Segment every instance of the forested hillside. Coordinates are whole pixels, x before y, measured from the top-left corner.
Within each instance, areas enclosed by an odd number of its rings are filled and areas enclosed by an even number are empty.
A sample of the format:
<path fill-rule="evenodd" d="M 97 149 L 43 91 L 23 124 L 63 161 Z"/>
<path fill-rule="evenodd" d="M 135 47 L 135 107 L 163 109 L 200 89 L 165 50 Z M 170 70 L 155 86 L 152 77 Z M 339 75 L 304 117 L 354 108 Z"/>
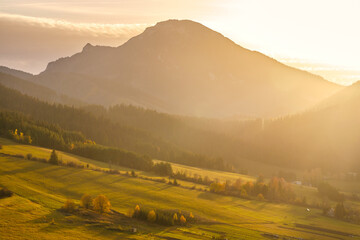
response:
<path fill-rule="evenodd" d="M 231 169 L 221 158 L 209 157 L 203 154 L 199 154 L 184 150 L 171 143 L 154 136 L 146 131 L 114 122 L 103 116 L 97 117 L 90 113 L 80 109 L 63 105 L 49 104 L 27 96 L 13 90 L 0 86 L 0 108 L 21 112 L 32 117 L 36 120 L 44 121 L 48 123 L 57 125 L 66 130 L 81 132 L 85 137 L 105 146 L 118 147 L 141 154 L 146 154 L 153 158 L 182 163 L 184 164 L 215 169 Z"/>
<path fill-rule="evenodd" d="M 360 124 L 360 84 L 356 83 L 346 88 L 319 105 L 317 109 L 300 114 L 279 119 L 266 121 L 262 137 L 262 143 L 259 142 L 259 148 L 263 148 L 267 157 L 262 158 L 265 161 L 272 161 L 272 159 L 277 159 L 285 164 L 292 163 L 305 167 L 310 166 L 315 163 L 320 167 L 336 171 L 340 169 L 345 169 L 349 171 L 360 171 Z"/>

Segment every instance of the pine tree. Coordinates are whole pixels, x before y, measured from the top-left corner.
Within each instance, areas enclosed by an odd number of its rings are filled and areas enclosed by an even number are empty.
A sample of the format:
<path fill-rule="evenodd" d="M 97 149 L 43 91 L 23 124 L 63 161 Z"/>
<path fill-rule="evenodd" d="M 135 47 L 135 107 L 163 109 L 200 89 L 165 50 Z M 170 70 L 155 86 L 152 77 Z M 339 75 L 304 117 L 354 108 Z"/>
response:
<path fill-rule="evenodd" d="M 345 207 L 344 207 L 343 203 L 338 203 L 335 208 L 335 216 L 336 218 L 341 219 L 345 217 L 346 213 Z"/>
<path fill-rule="evenodd" d="M 50 157 L 49 162 L 50 163 L 56 165 L 60 164 L 59 163 L 58 155 L 57 154 L 55 150 L 53 150 Z"/>

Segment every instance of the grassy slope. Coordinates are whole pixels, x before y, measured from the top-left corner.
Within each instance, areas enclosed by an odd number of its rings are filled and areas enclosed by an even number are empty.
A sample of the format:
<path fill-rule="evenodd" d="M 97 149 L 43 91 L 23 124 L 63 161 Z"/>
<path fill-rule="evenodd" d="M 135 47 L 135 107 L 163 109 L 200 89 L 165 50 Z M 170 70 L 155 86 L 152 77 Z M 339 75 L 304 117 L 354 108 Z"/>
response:
<path fill-rule="evenodd" d="M 193 176 L 195 174 L 201 175 L 203 178 L 206 176 L 213 180 L 217 179 L 222 182 L 229 180 L 233 182 L 239 178 L 241 178 L 243 182 L 250 181 L 256 181 L 256 177 L 254 176 L 240 174 L 213 170 L 203 169 L 179 164 L 171 163 L 174 171 L 184 171 Z M 8 139 L 0 138 L 0 144 L 2 144 L 3 148 L 0 152 L 8 154 L 21 154 L 25 156 L 27 153 L 31 153 L 33 157 L 43 158 L 48 159 L 50 155 L 51 151 L 50 149 L 27 145 L 22 145 L 9 140 Z M 90 168 L 96 168 L 109 169 L 109 164 L 63 152 L 57 151 L 60 159 L 65 162 L 71 161 L 80 164 L 89 164 Z M 308 203 L 322 203 L 325 199 L 320 197 L 316 188 L 307 186 L 293 185 L 293 188 L 298 197 L 301 199 L 305 196 L 307 199 Z M 359 183 L 352 181 L 331 180 L 330 183 L 335 186 L 343 192 L 349 195 L 352 193 L 359 193 Z M 134 170 L 138 175 L 155 179 L 160 179 L 165 178 L 154 174 L 155 173 Z M 181 185 L 187 187 L 194 187 L 204 189 L 210 189 L 206 186 L 185 181 L 179 180 L 178 181 Z M 115 165 L 110 168 L 118 170 L 123 173 L 132 171 L 133 169 Z M 359 207 L 359 203 L 347 201 L 350 204 Z M 162 162 L 159 160 L 154 160 L 154 162 Z M 330 201 L 335 206 L 336 202 Z"/>
<path fill-rule="evenodd" d="M 136 204 L 144 205 L 155 208 L 177 208 L 192 211 L 197 215 L 221 222 L 213 225 L 198 225 L 184 229 L 196 232 L 201 228 L 211 235 L 210 231 L 229 232 L 229 237 L 239 237 L 245 234 L 255 237 L 259 237 L 259 231 L 263 231 L 306 238 L 318 236 L 315 239 L 328 239 L 322 236 L 285 229 L 280 227 L 291 226 L 294 222 L 315 225 L 360 234 L 360 230 L 354 225 L 322 217 L 320 211 L 316 210 L 308 213 L 303 208 L 282 204 L 273 204 L 253 201 L 249 201 L 179 188 L 134 178 L 126 178 L 92 171 L 54 166 L 47 164 L 1 157 L 1 171 L 0 184 L 4 185 L 19 195 L 15 197 L 22 201 L 29 201 L 37 207 L 39 212 L 31 212 L 34 221 L 23 221 L 23 217 L 17 222 L 7 223 L 16 229 L 30 228 L 22 234 L 34 233 L 34 236 L 46 229 L 51 230 L 51 236 L 70 230 L 72 226 L 58 213 L 54 210 L 61 207 L 66 198 L 80 199 L 82 193 L 86 192 L 94 195 L 103 193 L 109 197 L 115 210 L 125 213 Z M 173 234 L 180 238 L 185 235 L 179 229 L 157 227 L 153 230 L 149 230 L 150 225 L 142 228 L 144 234 L 132 236 L 138 238 L 146 237 L 149 231 L 154 231 L 159 235 Z M 99 234 L 100 229 L 94 233 L 87 231 L 87 226 L 74 226 L 86 237 L 90 237 L 94 234 Z M 23 207 L 34 207 L 27 204 L 18 204 L 11 203 L 10 206 L 26 213 L 29 219 L 28 212 Z M 56 219 L 57 225 L 52 226 L 40 220 L 44 217 Z M 6 211 L 1 211 L 1 219 L 7 219 L 7 214 L 18 215 L 6 207 Z M 10 199 L 2 199 L 1 204 Z M 8 228 L 1 231 L 8 232 Z M 75 234 L 74 239 L 80 236 Z"/>
<path fill-rule="evenodd" d="M 293 223 L 302 223 L 359 234 L 360 230 L 359 226 L 327 218 L 322 216 L 320 210 L 312 210 L 309 214 L 304 208 L 283 204 L 275 204 L 245 200 L 175 187 L 160 183 L 133 178 L 128 178 L 116 175 L 110 175 L 95 171 L 54 166 L 48 164 L 7 157 L 0 157 L 0 185 L 6 186 L 17 194 L 13 197 L 0 200 L 0 235 L 7 239 L 14 239 L 25 238 L 32 239 L 36 237 L 40 239 L 45 238 L 49 239 L 63 237 L 67 239 L 89 239 L 100 236 L 113 239 L 119 236 L 138 239 L 148 239 L 151 232 L 155 236 L 164 236 L 182 239 L 208 239 L 212 236 L 218 236 L 220 232 L 227 232 L 229 239 L 253 238 L 258 240 L 261 236 L 262 231 L 291 236 L 316 239 L 332 239 L 323 235 L 330 235 L 332 234 L 310 231 L 310 233 L 302 231 L 288 229 L 294 228 Z M 157 208 L 181 209 L 194 212 L 198 216 L 217 222 L 213 224 L 202 224 L 178 228 L 173 227 L 167 228 L 135 221 L 132 226 L 136 226 L 141 230 L 139 234 L 129 235 L 92 227 L 79 221 L 73 216 L 65 216 L 55 210 L 61 207 L 67 198 L 79 199 L 84 192 L 94 195 L 102 193 L 108 196 L 115 210 L 125 213 L 136 204 Z M 15 153 L 24 153 L 31 150 L 33 155 L 41 154 L 43 148 L 35 148 L 30 146 L 26 149 L 19 145 L 4 146 L 4 151 L 11 149 Z M 53 218 L 57 224 L 53 225 L 49 224 L 49 220 Z M 80 162 L 88 159 L 79 158 Z M 45 149 L 48 155 L 50 150 Z"/>

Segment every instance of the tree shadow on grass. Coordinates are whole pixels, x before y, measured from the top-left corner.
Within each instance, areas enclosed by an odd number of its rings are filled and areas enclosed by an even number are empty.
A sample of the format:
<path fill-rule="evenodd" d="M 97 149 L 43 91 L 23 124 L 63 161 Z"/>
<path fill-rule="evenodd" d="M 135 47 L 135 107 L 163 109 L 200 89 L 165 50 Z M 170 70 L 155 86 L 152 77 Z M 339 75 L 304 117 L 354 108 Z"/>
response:
<path fill-rule="evenodd" d="M 0 144 L 4 146 L 9 145 L 19 145 L 19 143 L 14 142 L 9 139 L 0 137 Z"/>
<path fill-rule="evenodd" d="M 0 171 L 2 175 L 11 175 L 15 174 L 22 173 L 32 172 L 36 170 L 48 168 L 48 166 L 47 164 L 44 164 L 40 165 L 31 165 L 23 168 L 7 171 Z"/>
<path fill-rule="evenodd" d="M 219 198 L 219 195 L 214 194 L 209 192 L 203 192 L 199 193 L 197 197 L 202 199 L 211 200 L 215 200 Z"/>
<path fill-rule="evenodd" d="M 120 239 L 134 239 L 130 237 L 137 234 L 145 235 L 149 234 L 156 235 L 162 233 L 168 229 L 172 229 L 175 227 L 167 227 L 151 223 L 128 217 L 121 213 L 113 211 L 109 214 L 99 214 L 91 210 L 82 210 L 72 213 L 67 213 L 60 210 L 54 210 L 49 214 L 39 218 L 28 221 L 32 224 L 39 224 L 46 225 L 39 230 L 48 233 L 61 233 L 65 230 L 73 230 L 80 227 L 83 232 L 85 228 L 88 233 L 94 237 L 94 239 L 106 237 Z M 132 231 L 136 228 L 136 232 Z"/>

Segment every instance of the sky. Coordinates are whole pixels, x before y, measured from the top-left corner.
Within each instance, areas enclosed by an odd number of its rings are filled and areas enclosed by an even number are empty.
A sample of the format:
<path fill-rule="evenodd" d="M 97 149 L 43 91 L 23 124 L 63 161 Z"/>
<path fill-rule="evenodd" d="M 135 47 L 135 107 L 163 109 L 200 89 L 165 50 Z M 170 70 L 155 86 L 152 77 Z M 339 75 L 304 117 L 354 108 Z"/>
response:
<path fill-rule="evenodd" d="M 48 62 L 64 57 L 72 55 L 80 51 L 86 43 L 97 45 L 119 46 L 130 38 L 139 34 L 147 27 L 168 19 L 190 19 L 201 23 L 210 28 L 221 33 L 243 47 L 261 52 L 291 66 L 297 67 L 320 75 L 331 81 L 341 84 L 348 85 L 360 79 L 360 33 L 359 29 L 360 21 L 360 0 L 180 0 L 107 0 L 103 1 L 83 0 L 79 1 L 67 0 L 58 1 L 48 0 L 29 0 L 25 1 L 13 0 L 0 0 L 0 65 L 2 65 L 36 74 L 44 70 Z"/>

